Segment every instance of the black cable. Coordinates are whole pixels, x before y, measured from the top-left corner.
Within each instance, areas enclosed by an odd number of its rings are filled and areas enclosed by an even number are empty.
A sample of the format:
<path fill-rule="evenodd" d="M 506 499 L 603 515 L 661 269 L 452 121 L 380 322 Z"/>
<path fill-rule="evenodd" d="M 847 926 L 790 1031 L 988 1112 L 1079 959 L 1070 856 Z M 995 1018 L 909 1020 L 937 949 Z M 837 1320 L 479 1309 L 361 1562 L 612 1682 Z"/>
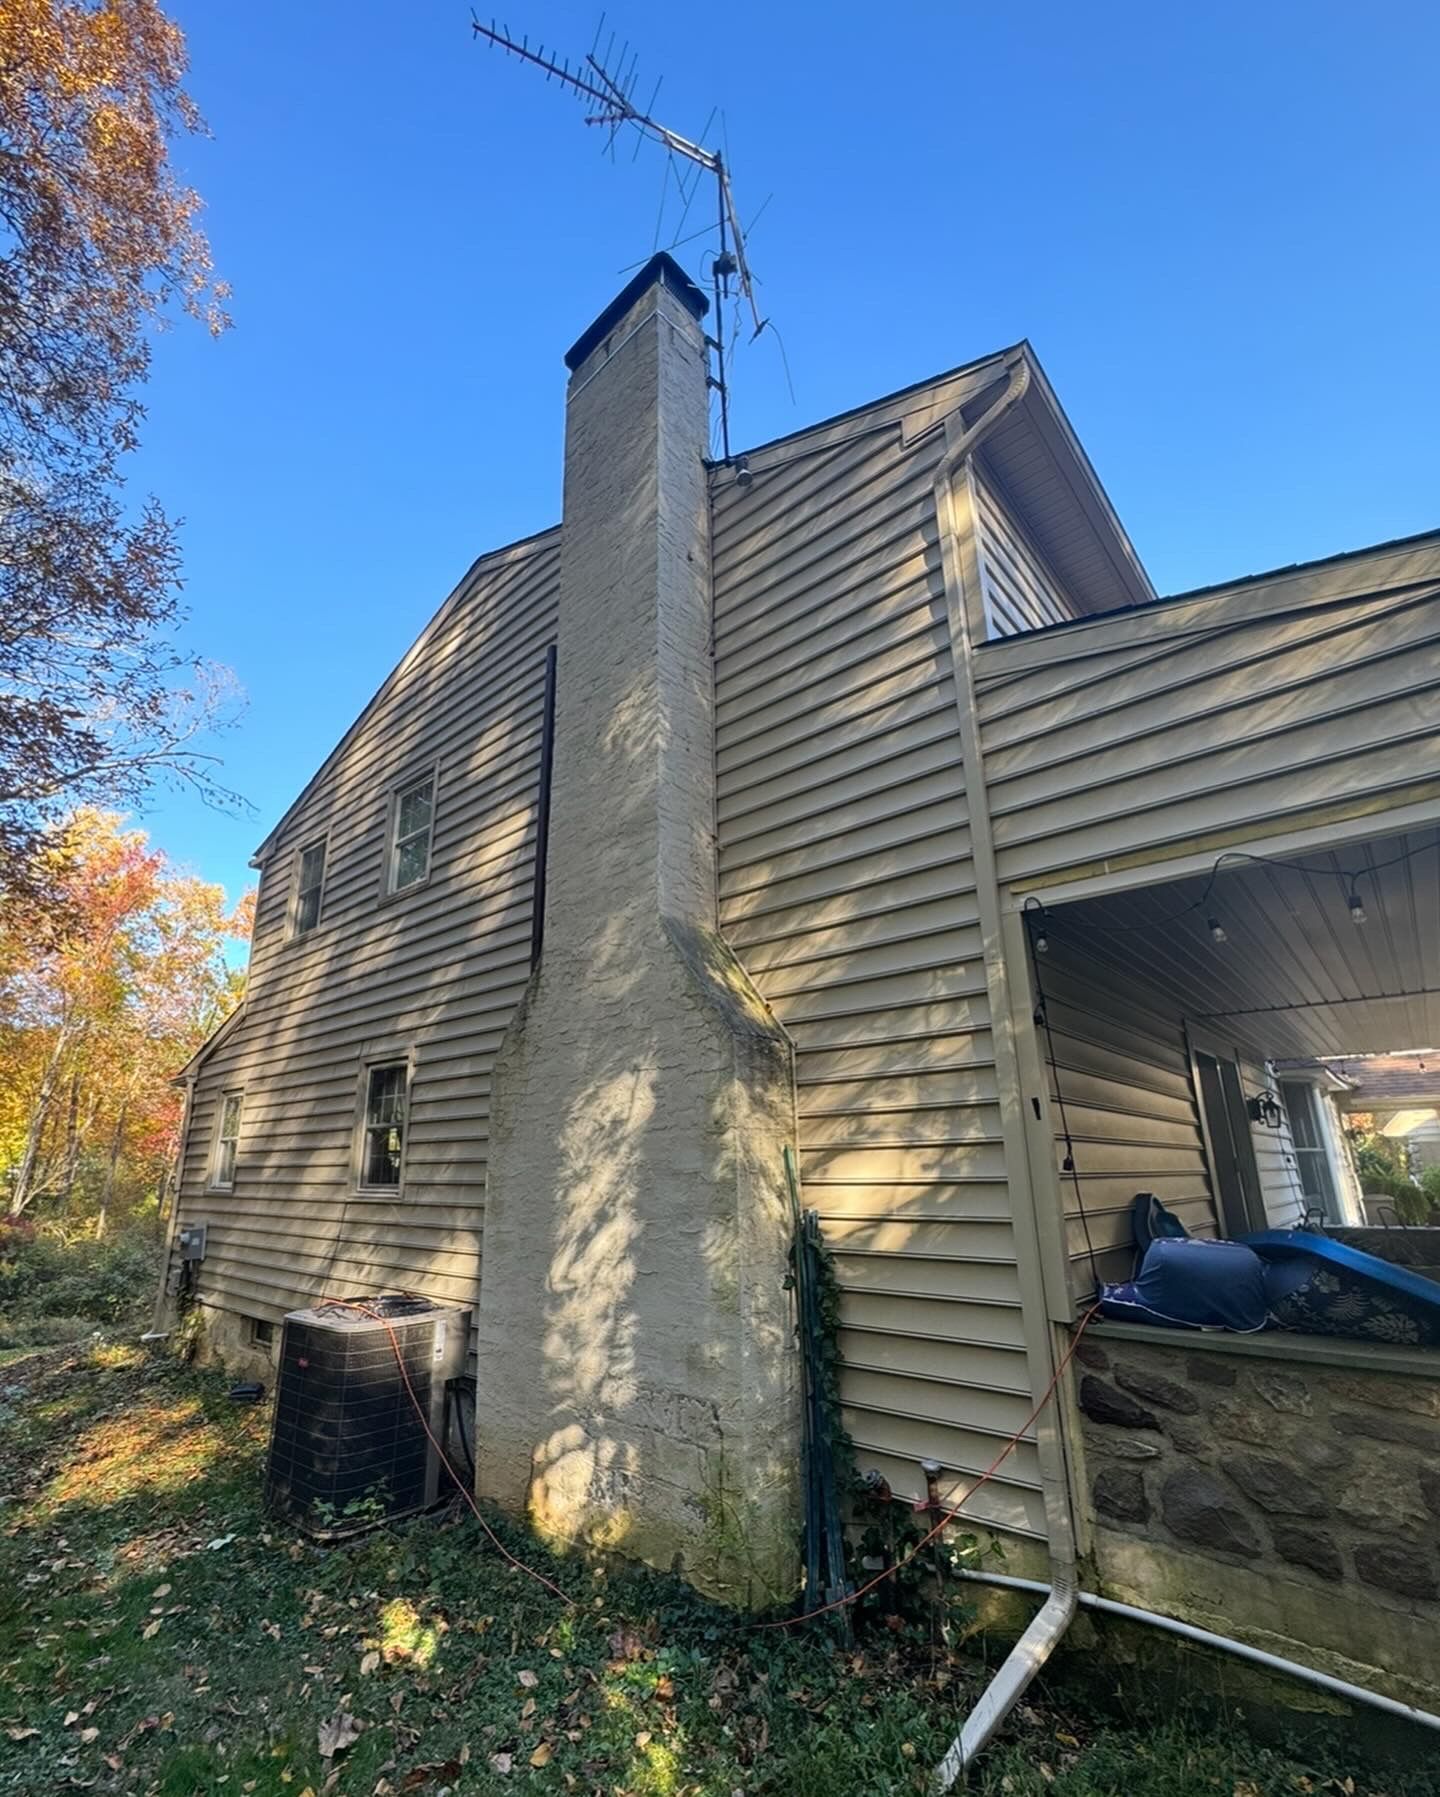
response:
<path fill-rule="evenodd" d="M 1031 954 L 1037 997 L 1036 1021 L 1040 1023 L 1045 1033 L 1048 1060 L 1054 1077 L 1056 1099 L 1066 1153 L 1062 1169 L 1070 1174 L 1097 1295 L 1102 1285 L 1097 1256 L 1091 1233 L 1076 1161 L 1074 1140 L 1070 1130 L 1068 1115 L 1040 967 L 1040 955 Z M 1039 919 L 1046 915 L 1037 900 L 1035 910 L 1030 909 L 1028 902 L 1023 912 L 1028 931 L 1033 931 Z"/>
<path fill-rule="evenodd" d="M 1207 907 L 1216 882 L 1226 863 L 1239 861 L 1284 868 L 1338 880 L 1347 895 L 1355 892 L 1358 881 L 1440 847 L 1440 832 L 1434 839 L 1351 873 L 1335 867 L 1320 867 L 1301 861 L 1237 851 L 1228 851 L 1218 857 L 1199 896 L 1191 903 L 1159 917 L 1132 924 L 1096 923 L 1087 918 L 1084 928 L 1103 935 L 1125 934 L 1162 927 Z M 1039 913 L 1047 928 L 1052 926 L 1056 913 L 1048 910 L 1038 898 L 1031 894 L 1023 904 L 1027 916 Z"/>
<path fill-rule="evenodd" d="M 468 1435 L 465 1419 L 468 1412 L 473 1427 L 474 1403 L 474 1382 L 466 1375 L 447 1382 L 446 1401 L 453 1406 L 452 1414 L 456 1423 L 456 1430 L 472 1486 L 476 1477 L 476 1467 L 472 1435 Z"/>

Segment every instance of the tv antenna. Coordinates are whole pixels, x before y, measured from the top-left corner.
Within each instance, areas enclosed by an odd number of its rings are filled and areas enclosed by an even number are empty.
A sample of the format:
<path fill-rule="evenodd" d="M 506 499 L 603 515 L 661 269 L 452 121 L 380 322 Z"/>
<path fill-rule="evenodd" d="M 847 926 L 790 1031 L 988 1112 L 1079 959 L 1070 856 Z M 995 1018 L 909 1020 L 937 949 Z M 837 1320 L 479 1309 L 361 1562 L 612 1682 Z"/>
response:
<path fill-rule="evenodd" d="M 652 141 L 712 175 L 715 179 L 719 248 L 712 262 L 716 334 L 706 338 L 715 355 L 716 371 L 710 378 L 719 398 L 723 460 L 731 461 L 725 355 L 725 305 L 732 299 L 731 281 L 735 281 L 735 303 L 748 307 L 753 322 L 752 343 L 765 329 L 768 321 L 759 315 L 743 234 L 724 157 L 719 150 L 709 150 L 670 129 L 633 102 L 638 60 L 624 44 L 612 72 L 613 32 L 602 57 L 597 53 L 604 26 L 603 14 L 590 52 L 574 65 L 543 46 L 529 47 L 528 36 L 516 40 L 507 27 L 483 23 L 471 12 L 474 35 L 537 68 L 595 108 L 586 114 L 585 123 L 609 128 L 609 149 L 622 127 L 633 126 L 642 140 Z M 653 108 L 659 89 L 658 81 L 648 106 Z"/>

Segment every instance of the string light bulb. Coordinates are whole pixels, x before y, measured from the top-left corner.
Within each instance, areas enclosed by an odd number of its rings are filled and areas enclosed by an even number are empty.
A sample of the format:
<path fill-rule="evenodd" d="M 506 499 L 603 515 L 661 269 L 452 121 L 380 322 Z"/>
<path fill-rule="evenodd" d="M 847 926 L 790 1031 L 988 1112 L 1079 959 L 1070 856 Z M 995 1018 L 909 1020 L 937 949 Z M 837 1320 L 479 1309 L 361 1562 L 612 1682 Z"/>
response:
<path fill-rule="evenodd" d="M 1212 915 L 1207 918 L 1207 926 L 1213 942 L 1218 945 L 1223 944 L 1228 940 L 1227 933 L 1217 916 Z"/>
<path fill-rule="evenodd" d="M 1358 889 L 1352 888 L 1348 898 L 1348 907 L 1351 920 L 1355 925 L 1363 925 L 1367 920 L 1367 914 Z"/>

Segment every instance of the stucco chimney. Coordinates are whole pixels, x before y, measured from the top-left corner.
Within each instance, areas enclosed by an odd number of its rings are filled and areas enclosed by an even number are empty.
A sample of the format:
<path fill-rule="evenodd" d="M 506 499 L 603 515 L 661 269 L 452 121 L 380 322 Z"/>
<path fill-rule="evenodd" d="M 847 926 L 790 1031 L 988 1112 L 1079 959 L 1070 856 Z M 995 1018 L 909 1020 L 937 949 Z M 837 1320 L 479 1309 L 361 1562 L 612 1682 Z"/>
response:
<path fill-rule="evenodd" d="M 478 1487 L 559 1540 L 588 1540 L 680 1571 L 703 1589 L 741 1603 L 764 1603 L 793 1586 L 796 1566 L 797 1368 L 785 1282 L 789 1226 L 781 1151 L 795 1139 L 793 1067 L 789 1042 L 717 932 L 714 830 L 713 696 L 706 451 L 708 400 L 703 296 L 668 256 L 656 256 L 569 352 L 555 743 L 543 958 L 501 1049 L 494 1074 L 482 1264 L 477 1429 Z"/>

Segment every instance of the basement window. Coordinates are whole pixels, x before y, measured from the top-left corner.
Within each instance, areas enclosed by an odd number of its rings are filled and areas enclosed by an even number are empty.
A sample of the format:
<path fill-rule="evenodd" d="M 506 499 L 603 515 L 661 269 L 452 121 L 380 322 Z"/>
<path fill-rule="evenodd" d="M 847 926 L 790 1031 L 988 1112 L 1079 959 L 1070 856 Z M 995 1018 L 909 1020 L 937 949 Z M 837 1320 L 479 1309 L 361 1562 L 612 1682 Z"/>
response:
<path fill-rule="evenodd" d="M 408 1062 L 401 1060 L 370 1065 L 365 1071 L 364 1104 L 359 1143 L 359 1188 L 363 1191 L 398 1191 L 400 1187 L 408 1096 L 409 1074 Z"/>
<path fill-rule="evenodd" d="M 396 790 L 392 796 L 388 837 L 386 892 L 394 894 L 422 884 L 428 877 L 430 869 L 436 782 L 434 769 Z"/>
<path fill-rule="evenodd" d="M 222 1094 L 211 1160 L 209 1183 L 209 1189 L 225 1191 L 233 1189 L 240 1128 L 243 1096 L 240 1092 L 227 1092 Z"/>
<path fill-rule="evenodd" d="M 326 855 L 326 840 L 322 838 L 302 849 L 298 857 L 291 917 L 291 935 L 297 937 L 307 934 L 318 927 L 321 913 Z"/>
<path fill-rule="evenodd" d="M 273 1346 L 275 1335 L 274 1322 L 267 1319 L 253 1317 L 248 1319 L 248 1333 L 250 1345 L 255 1348 L 267 1350 Z"/>

